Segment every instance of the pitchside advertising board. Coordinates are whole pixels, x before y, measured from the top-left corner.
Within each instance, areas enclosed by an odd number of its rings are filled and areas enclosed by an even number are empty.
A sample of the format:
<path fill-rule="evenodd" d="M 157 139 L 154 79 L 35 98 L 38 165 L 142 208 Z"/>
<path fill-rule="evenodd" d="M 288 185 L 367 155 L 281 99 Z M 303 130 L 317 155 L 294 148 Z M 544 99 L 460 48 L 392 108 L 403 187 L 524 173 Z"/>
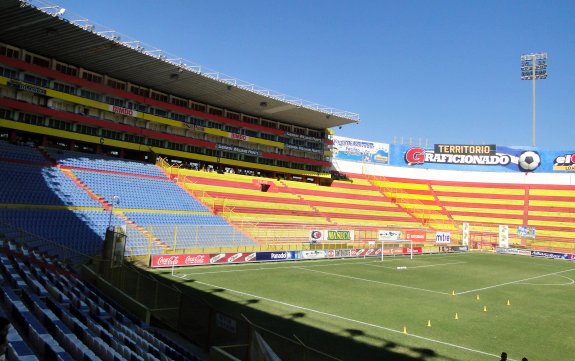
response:
<path fill-rule="evenodd" d="M 469 144 L 436 144 L 432 147 L 427 147 L 379 143 L 364 140 L 334 136 L 334 160 L 339 160 L 357 162 L 364 164 L 378 164 L 405 167 L 416 167 L 434 169 L 480 171 L 503 172 L 542 172 L 556 173 L 575 172 L 575 150 L 550 151 L 533 147 L 505 146 L 490 144 L 479 145 Z"/>
<path fill-rule="evenodd" d="M 199 254 L 152 255 L 150 264 L 151 268 L 197 266 L 215 264 L 225 264 L 255 262 L 291 261 L 296 260 L 313 260 L 331 258 L 375 257 L 381 256 L 382 252 L 381 248 L 354 248 L 352 249 L 322 250 L 290 251 L 272 252 L 224 253 Z M 410 253 L 410 247 L 397 247 L 395 248 L 386 248 L 382 251 L 384 255 L 406 255 Z M 423 251 L 422 247 L 413 247 L 413 254 L 421 254 Z"/>

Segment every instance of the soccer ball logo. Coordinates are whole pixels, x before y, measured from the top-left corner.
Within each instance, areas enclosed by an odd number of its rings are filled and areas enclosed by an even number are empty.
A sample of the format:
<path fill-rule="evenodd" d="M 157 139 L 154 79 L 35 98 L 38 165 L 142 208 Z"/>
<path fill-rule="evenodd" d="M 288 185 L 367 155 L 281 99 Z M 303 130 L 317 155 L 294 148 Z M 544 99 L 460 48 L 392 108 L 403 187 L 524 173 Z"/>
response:
<path fill-rule="evenodd" d="M 525 151 L 519 155 L 518 161 L 518 165 L 520 170 L 526 172 L 531 172 L 538 168 L 541 162 L 540 156 L 537 152 L 533 151 Z"/>

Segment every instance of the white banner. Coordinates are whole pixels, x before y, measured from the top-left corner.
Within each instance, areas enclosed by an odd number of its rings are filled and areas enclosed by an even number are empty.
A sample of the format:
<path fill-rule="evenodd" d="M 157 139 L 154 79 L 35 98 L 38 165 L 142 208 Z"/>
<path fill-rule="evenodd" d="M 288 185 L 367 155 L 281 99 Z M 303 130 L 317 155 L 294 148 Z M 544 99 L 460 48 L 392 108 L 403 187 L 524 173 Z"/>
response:
<path fill-rule="evenodd" d="M 462 245 L 467 246 L 469 245 L 469 241 L 470 231 L 469 223 L 463 223 L 462 228 Z"/>
<path fill-rule="evenodd" d="M 326 239 L 327 231 L 325 230 L 313 230 L 310 233 L 310 237 L 309 239 L 311 242 L 315 242 L 324 240 Z"/>
<path fill-rule="evenodd" d="M 378 240 L 383 241 L 400 240 L 401 238 L 401 231 L 400 231 L 378 230 Z"/>
<path fill-rule="evenodd" d="M 508 225 L 499 225 L 499 247 L 508 248 L 509 246 L 509 229 Z"/>
<path fill-rule="evenodd" d="M 436 232 L 436 243 L 441 244 L 447 244 L 451 243 L 451 236 L 450 232 Z"/>

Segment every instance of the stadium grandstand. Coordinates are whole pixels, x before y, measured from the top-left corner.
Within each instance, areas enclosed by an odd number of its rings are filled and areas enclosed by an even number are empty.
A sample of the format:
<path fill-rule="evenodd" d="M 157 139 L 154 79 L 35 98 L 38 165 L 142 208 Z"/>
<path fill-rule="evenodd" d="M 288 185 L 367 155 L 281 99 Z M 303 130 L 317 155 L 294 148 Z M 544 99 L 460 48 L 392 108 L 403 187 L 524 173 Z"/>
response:
<path fill-rule="evenodd" d="M 332 129 L 359 121 L 359 115 L 287 97 L 169 59 L 158 49 L 146 49 L 82 20 L 65 17 L 61 8 L 36 6 L 33 1 L 3 0 L 0 4 L 0 172 L 0 313 L 14 325 L 9 335 L 8 360 L 220 360 L 253 359 L 262 333 L 275 338 L 273 349 L 285 360 L 318 360 L 351 359 L 292 338 L 288 331 L 264 328 L 217 296 L 224 288 L 205 293 L 167 280 L 181 267 L 300 259 L 378 257 L 412 253 L 447 254 L 480 251 L 572 259 L 575 252 L 575 180 L 572 159 L 566 153 L 491 145 L 475 148 L 471 146 L 425 148 L 380 143 L 337 137 Z M 308 334 L 320 334 L 309 325 Z"/>

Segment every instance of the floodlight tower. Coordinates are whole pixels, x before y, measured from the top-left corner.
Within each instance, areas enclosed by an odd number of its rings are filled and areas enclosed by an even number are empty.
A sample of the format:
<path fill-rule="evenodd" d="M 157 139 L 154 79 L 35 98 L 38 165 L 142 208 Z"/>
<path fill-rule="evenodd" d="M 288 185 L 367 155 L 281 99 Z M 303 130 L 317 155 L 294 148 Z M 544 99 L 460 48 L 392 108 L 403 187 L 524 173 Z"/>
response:
<path fill-rule="evenodd" d="M 536 80 L 541 79 L 547 79 L 547 53 L 533 53 L 531 54 L 525 54 L 521 56 L 521 80 L 532 80 L 532 146 L 536 146 Z"/>

